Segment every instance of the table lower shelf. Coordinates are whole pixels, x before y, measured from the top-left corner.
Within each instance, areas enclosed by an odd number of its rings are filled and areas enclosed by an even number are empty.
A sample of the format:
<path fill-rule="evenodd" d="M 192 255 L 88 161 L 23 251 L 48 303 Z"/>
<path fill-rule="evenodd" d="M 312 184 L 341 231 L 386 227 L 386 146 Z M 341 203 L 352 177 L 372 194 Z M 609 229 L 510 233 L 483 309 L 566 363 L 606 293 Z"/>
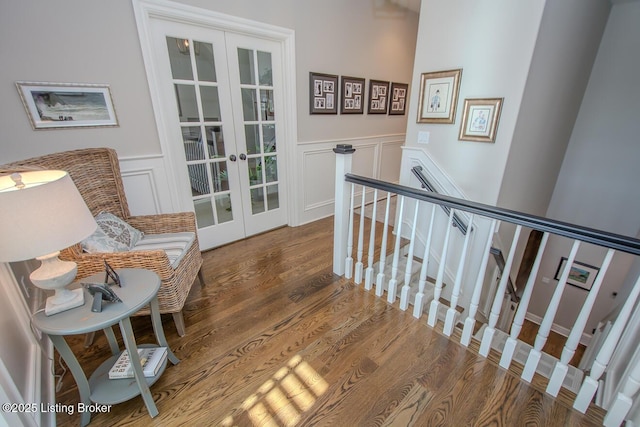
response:
<path fill-rule="evenodd" d="M 140 390 L 135 378 L 117 379 L 110 379 L 108 373 L 112 366 L 114 365 L 120 354 L 106 360 L 94 371 L 89 380 L 89 386 L 91 391 L 90 396 L 91 401 L 95 403 L 112 405 L 124 402 L 140 395 Z M 155 383 L 160 377 L 166 368 L 169 358 L 165 358 L 156 375 L 152 377 L 144 377 L 149 387 Z M 143 344 L 138 346 L 138 348 L 145 348 L 158 347 L 155 345 L 147 345 Z"/>

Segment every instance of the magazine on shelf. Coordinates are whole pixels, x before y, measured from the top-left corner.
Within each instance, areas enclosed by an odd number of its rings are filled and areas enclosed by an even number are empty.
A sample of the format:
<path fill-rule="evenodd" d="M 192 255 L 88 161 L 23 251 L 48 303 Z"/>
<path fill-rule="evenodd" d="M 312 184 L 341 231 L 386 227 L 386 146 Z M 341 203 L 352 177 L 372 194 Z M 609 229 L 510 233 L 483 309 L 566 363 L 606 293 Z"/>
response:
<path fill-rule="evenodd" d="M 145 377 L 151 377 L 155 376 L 165 360 L 167 356 L 167 347 L 151 347 L 149 348 L 138 348 L 138 352 Z M 133 367 L 130 362 L 128 351 L 124 350 L 120 355 L 113 366 L 109 371 L 109 378 L 114 379 L 133 378 L 134 374 Z"/>

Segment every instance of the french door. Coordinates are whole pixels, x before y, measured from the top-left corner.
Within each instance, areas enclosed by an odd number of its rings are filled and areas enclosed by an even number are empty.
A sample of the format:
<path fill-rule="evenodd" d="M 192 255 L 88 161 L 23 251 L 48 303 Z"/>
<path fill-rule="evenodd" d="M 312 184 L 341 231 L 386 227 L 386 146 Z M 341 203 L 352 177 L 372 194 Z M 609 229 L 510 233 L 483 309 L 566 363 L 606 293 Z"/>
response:
<path fill-rule="evenodd" d="M 178 192 L 180 209 L 195 211 L 201 250 L 210 248 L 287 224 L 287 204 L 285 163 L 281 109 L 283 104 L 280 44 L 277 42 L 219 30 L 170 21 L 152 21 L 153 66 L 157 83 L 157 97 L 164 121 L 158 128 L 166 134 L 165 151 L 170 158 Z"/>

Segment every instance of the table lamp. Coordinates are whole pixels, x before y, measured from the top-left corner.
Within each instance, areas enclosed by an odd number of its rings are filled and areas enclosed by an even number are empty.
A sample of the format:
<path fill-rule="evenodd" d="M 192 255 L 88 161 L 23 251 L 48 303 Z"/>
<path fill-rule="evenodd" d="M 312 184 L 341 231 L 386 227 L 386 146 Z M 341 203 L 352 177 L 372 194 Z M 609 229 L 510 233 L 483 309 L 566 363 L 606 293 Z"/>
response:
<path fill-rule="evenodd" d="M 92 215 L 67 172 L 56 170 L 35 170 L 0 176 L 0 262 L 8 262 L 21 261 L 35 258 L 42 262 L 40 267 L 31 273 L 30 278 L 34 285 L 45 290 L 55 290 L 55 294 L 46 299 L 45 315 L 50 315 L 85 304 L 83 289 L 69 290 L 65 287 L 74 281 L 77 271 L 77 263 L 70 261 L 63 261 L 58 258 L 60 251 L 79 242 L 94 232 L 97 225 Z"/>

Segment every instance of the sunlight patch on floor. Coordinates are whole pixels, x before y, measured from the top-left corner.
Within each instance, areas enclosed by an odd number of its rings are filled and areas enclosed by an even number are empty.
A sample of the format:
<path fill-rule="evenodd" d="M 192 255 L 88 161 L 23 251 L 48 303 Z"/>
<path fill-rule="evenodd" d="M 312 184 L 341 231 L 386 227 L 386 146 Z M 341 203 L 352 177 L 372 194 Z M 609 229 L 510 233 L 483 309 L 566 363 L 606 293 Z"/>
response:
<path fill-rule="evenodd" d="M 301 356 L 297 355 L 288 361 L 287 365 L 279 369 L 271 378 L 261 385 L 255 393 L 246 398 L 241 407 L 248 415 L 254 426 L 293 426 L 297 424 L 302 414 L 311 408 L 316 401 L 328 388 L 328 384 Z M 228 415 L 222 422 L 221 426 L 228 427 L 235 425 L 233 416 Z"/>

